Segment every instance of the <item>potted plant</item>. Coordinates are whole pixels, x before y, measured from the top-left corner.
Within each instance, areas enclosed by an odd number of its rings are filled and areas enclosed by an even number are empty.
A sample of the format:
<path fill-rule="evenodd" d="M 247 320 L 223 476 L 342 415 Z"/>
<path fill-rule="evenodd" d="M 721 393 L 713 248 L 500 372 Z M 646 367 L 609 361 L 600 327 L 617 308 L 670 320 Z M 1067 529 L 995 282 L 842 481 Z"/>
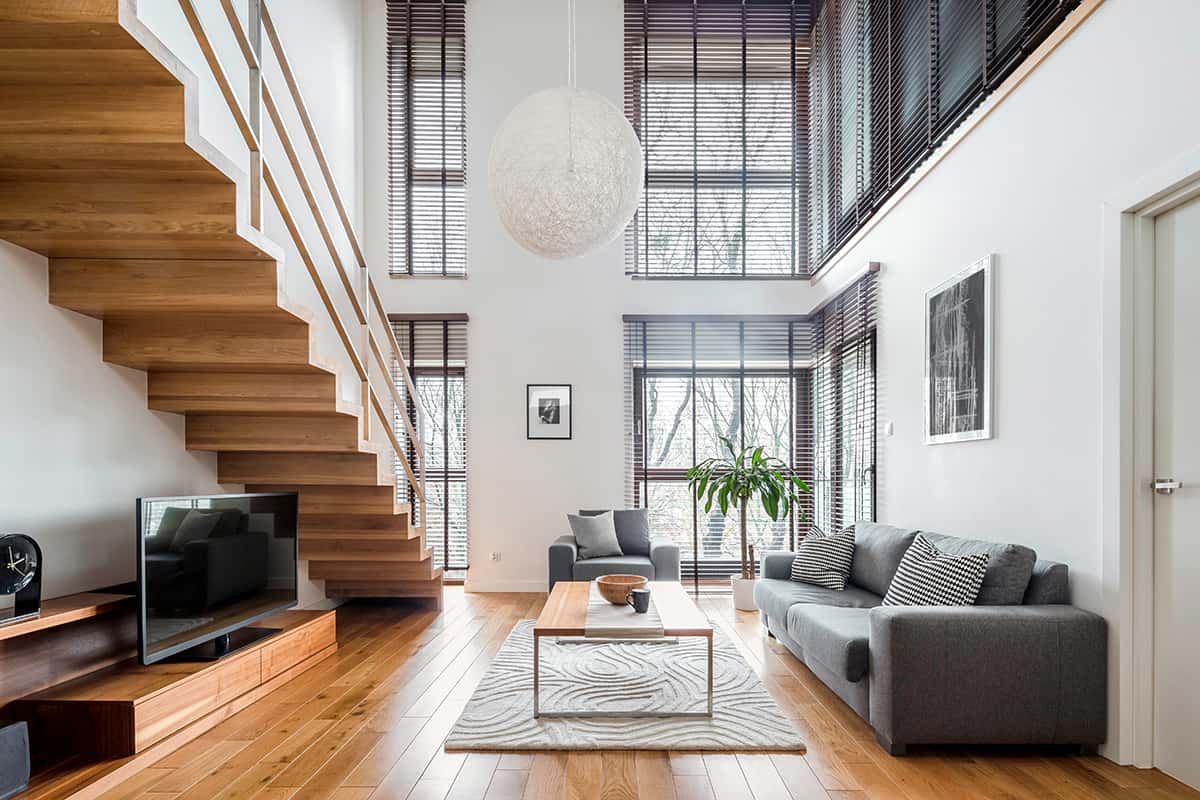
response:
<path fill-rule="evenodd" d="M 740 510 L 740 575 L 730 576 L 735 607 L 740 610 L 756 610 L 753 595 L 754 579 L 753 568 L 748 557 L 747 516 L 749 503 L 757 496 L 770 519 L 774 521 L 785 519 L 792 507 L 800 503 L 800 495 L 809 493 L 809 487 L 797 477 L 788 475 L 789 467 L 780 459 L 765 455 L 763 446 L 749 446 L 738 452 L 728 438 L 720 437 L 731 459 L 709 458 L 688 470 L 688 485 L 698 502 L 703 501 L 705 514 L 710 513 L 715 503 L 724 516 L 735 503 Z"/>

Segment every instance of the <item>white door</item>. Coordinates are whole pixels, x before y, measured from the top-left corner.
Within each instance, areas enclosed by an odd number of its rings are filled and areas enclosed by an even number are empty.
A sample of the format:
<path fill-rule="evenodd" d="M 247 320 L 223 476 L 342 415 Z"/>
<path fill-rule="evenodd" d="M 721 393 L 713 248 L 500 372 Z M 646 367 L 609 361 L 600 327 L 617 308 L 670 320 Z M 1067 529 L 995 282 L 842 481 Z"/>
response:
<path fill-rule="evenodd" d="M 1159 489 L 1154 498 L 1155 607 L 1154 656 L 1154 762 L 1161 770 L 1194 787 L 1200 788 L 1200 515 L 1200 200 L 1193 200 L 1155 218 L 1155 322 L 1154 457 L 1155 478 L 1180 480 L 1184 487 L 1167 493 Z"/>

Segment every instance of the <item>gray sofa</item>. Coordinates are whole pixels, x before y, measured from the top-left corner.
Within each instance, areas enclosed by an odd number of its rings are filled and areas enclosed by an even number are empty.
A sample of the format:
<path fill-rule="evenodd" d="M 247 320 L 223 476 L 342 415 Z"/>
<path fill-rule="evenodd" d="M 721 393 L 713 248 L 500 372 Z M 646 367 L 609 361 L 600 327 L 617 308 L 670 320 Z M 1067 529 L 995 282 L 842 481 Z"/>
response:
<path fill-rule="evenodd" d="M 822 681 L 872 726 L 881 745 L 892 755 L 903 754 L 909 744 L 1071 744 L 1089 752 L 1105 740 L 1107 636 L 1104 618 L 1069 605 L 1067 566 L 1038 559 L 1030 548 L 940 536 L 921 531 L 937 548 L 955 554 L 989 551 L 989 567 L 976 605 L 961 607 L 882 607 L 882 598 L 917 531 L 859 522 L 850 581 L 842 592 L 790 580 L 793 553 L 769 553 L 763 558 L 754 596 L 769 634 L 780 641 Z"/>
<path fill-rule="evenodd" d="M 671 580 L 678 581 L 680 577 L 680 558 L 678 546 L 666 538 L 653 537 L 650 533 L 648 520 L 644 508 L 627 511 L 616 511 L 617 535 L 623 554 L 580 559 L 575 537 L 571 535 L 561 536 L 550 545 L 548 552 L 549 589 L 558 581 L 589 581 L 606 574 L 633 574 L 660 581 Z M 605 513 L 601 510 L 583 510 L 581 514 L 587 516 Z"/>

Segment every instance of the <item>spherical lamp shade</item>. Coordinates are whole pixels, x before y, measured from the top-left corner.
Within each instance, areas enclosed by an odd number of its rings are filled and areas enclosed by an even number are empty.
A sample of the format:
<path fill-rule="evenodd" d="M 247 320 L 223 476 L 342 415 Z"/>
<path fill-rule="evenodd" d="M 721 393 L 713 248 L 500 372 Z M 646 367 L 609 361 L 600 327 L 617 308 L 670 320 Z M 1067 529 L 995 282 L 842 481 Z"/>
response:
<path fill-rule="evenodd" d="M 626 226 L 637 209 L 642 190 L 643 162 L 639 139 L 619 109 L 596 92 L 574 88 L 560 87 L 540 91 L 519 102 L 502 123 L 492 145 L 489 161 L 489 188 L 504 226 L 519 244 L 537 254 L 555 260 L 591 254 L 612 241 Z"/>

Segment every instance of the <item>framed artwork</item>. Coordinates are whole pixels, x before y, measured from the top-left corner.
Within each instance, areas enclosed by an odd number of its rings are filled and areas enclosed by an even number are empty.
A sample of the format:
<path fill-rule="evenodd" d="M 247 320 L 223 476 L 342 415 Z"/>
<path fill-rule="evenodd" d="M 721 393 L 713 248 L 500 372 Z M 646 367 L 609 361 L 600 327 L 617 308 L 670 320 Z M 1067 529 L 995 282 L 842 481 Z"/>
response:
<path fill-rule="evenodd" d="M 925 296 L 925 371 L 924 390 L 925 444 L 939 444 L 992 438 L 993 255 L 989 254 L 927 292 Z"/>
<path fill-rule="evenodd" d="M 527 384 L 527 440 L 563 440 L 572 438 L 572 386 L 568 384 Z"/>

